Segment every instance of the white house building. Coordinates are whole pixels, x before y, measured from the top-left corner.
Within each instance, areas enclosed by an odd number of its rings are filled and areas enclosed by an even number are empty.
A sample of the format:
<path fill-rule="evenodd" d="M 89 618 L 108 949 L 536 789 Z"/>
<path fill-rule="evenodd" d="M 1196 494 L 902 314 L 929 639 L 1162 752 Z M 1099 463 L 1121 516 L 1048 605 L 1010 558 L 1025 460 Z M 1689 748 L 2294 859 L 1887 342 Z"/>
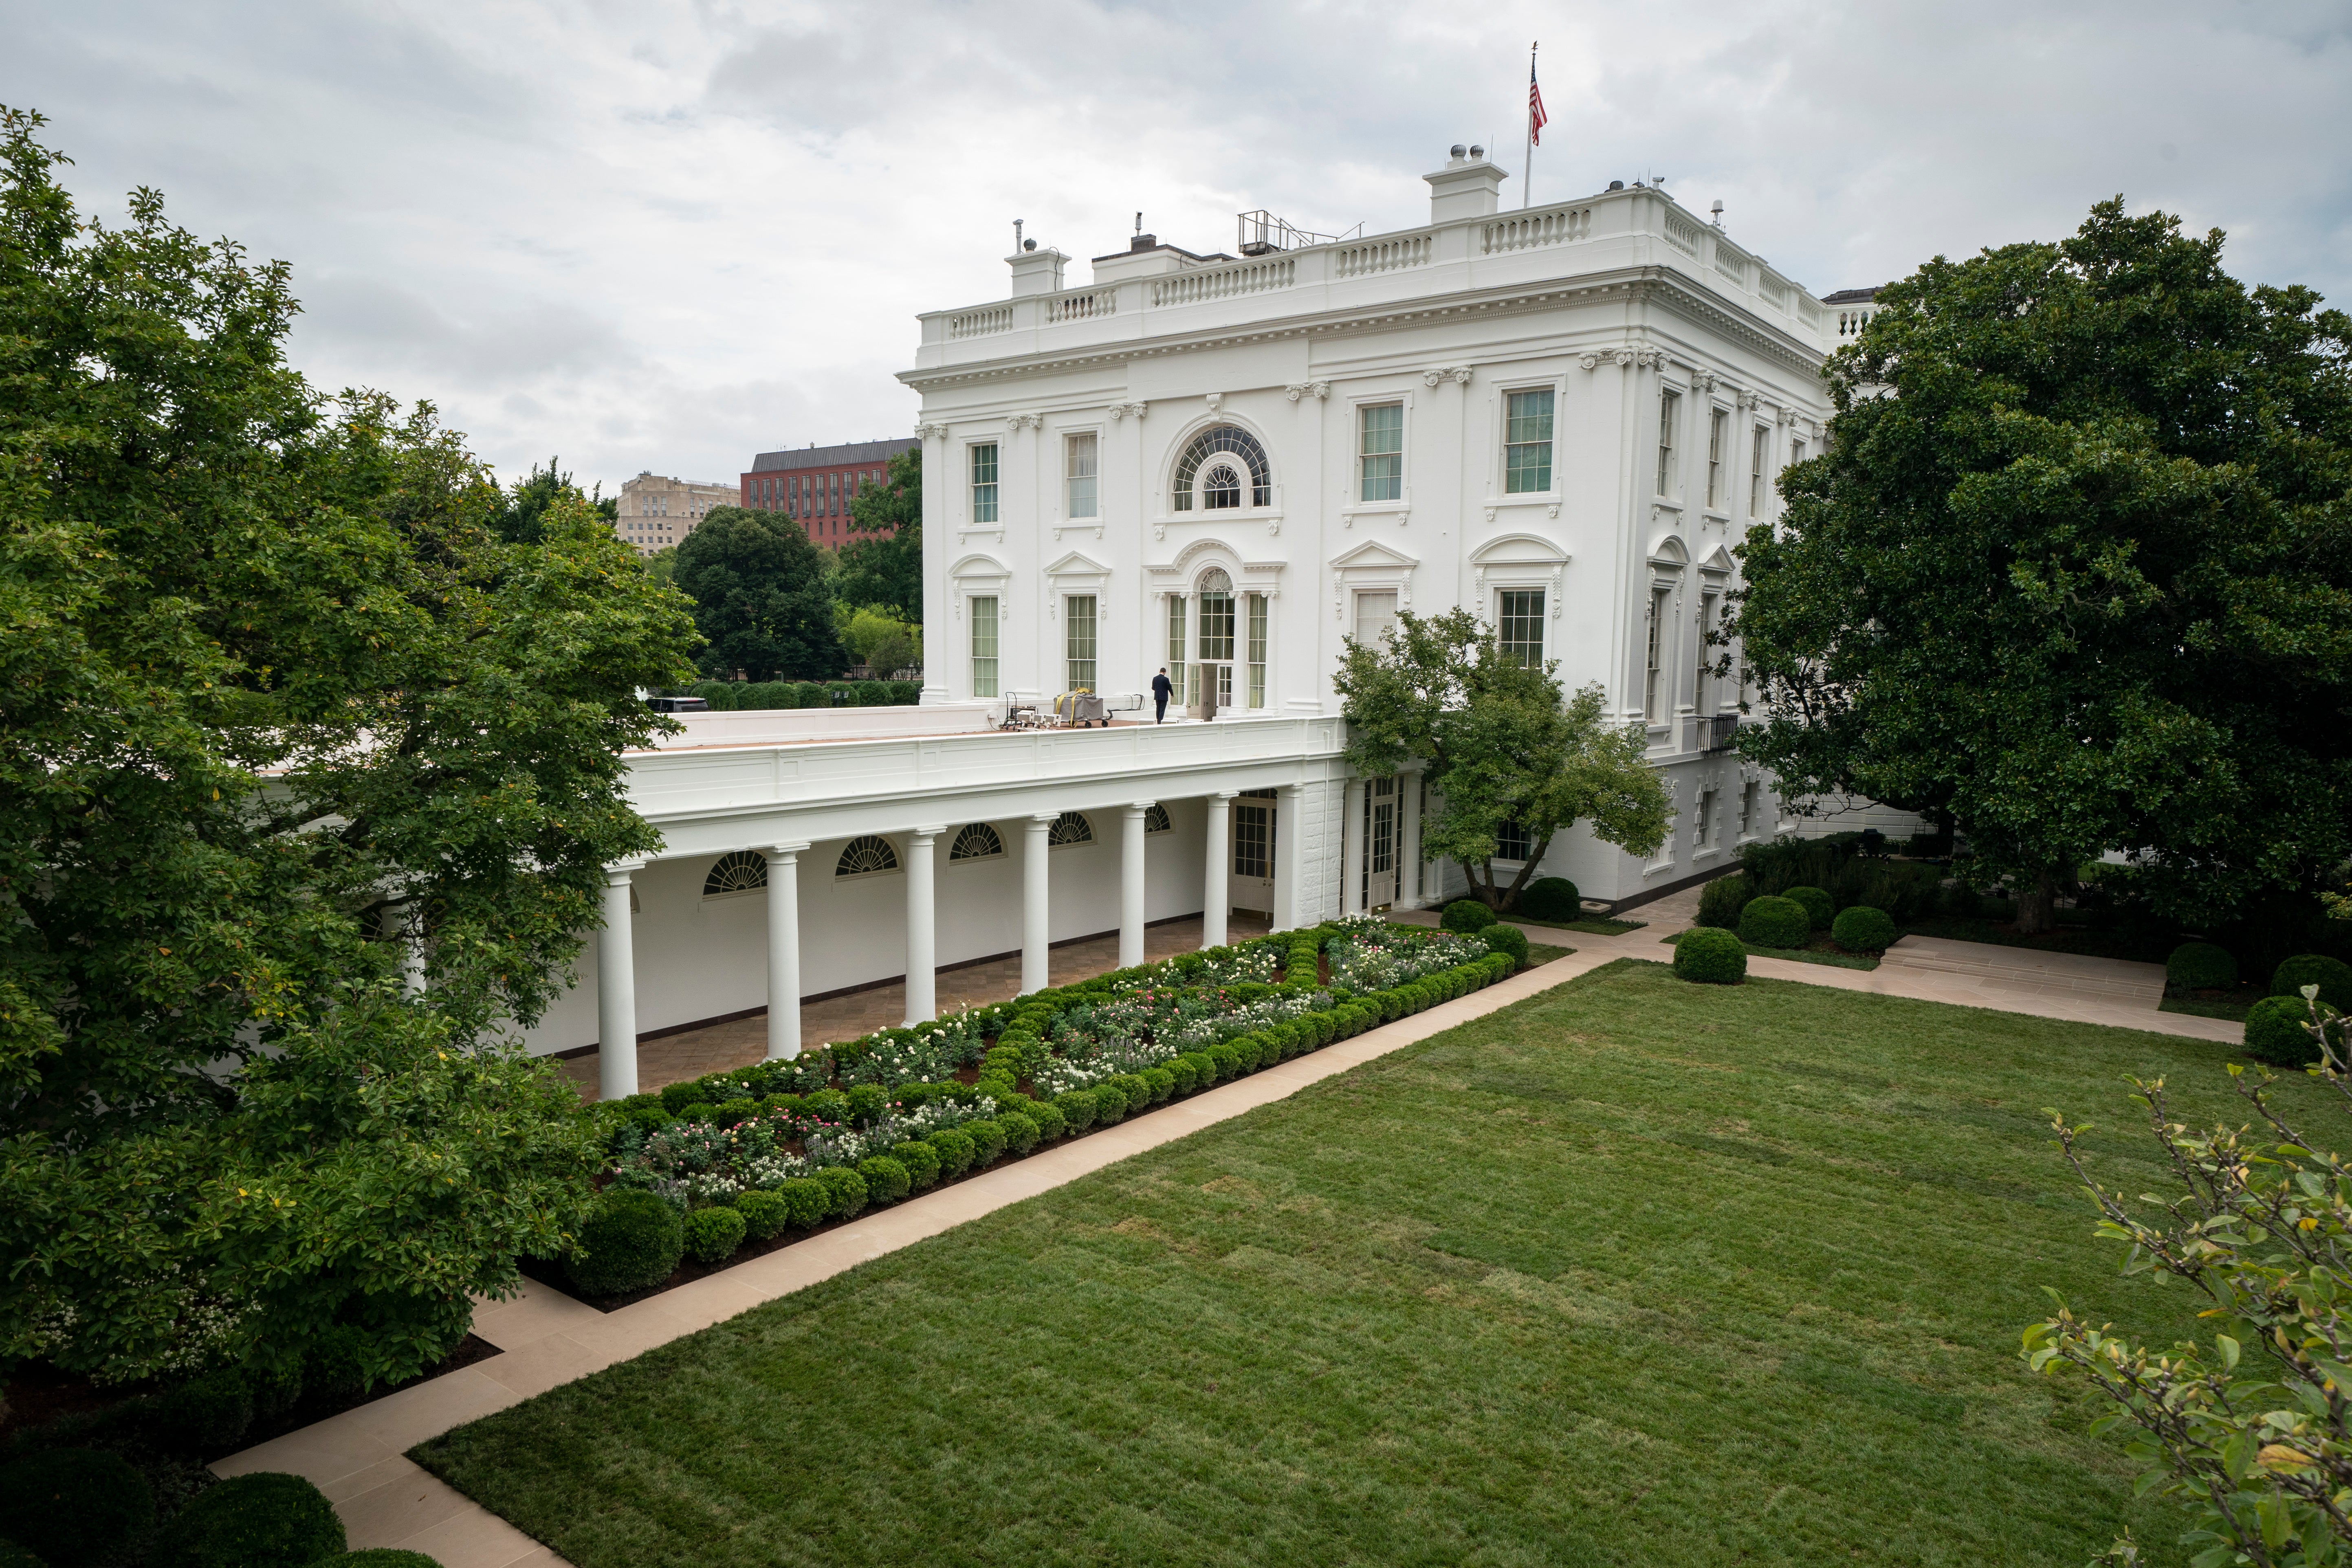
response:
<path fill-rule="evenodd" d="M 1783 818 L 1769 781 L 1727 752 L 1739 681 L 1708 676 L 1703 641 L 1736 578 L 1730 547 L 1750 521 L 1776 513 L 1775 475 L 1819 443 L 1829 411 L 1818 371 L 1837 338 L 1820 300 L 1654 187 L 1634 184 L 1534 211 L 1500 211 L 1501 167 L 1461 148 L 1428 182 L 1431 223 L 1401 232 L 1203 257 L 1139 236 L 1073 287 L 1053 248 L 1013 254 L 1009 299 L 923 314 L 917 364 L 901 378 L 921 395 L 927 645 L 925 707 L 880 712 L 694 715 L 695 734 L 635 762 L 634 798 L 666 837 L 659 860 L 617 868 L 586 983 L 532 1033 L 534 1048 L 560 1051 L 769 1008 L 772 1050 L 796 1047 L 796 998 L 907 976 L 909 1016 L 928 1017 L 937 966 L 1020 951 L 1025 984 L 1043 984 L 1046 944 L 1115 930 L 1139 958 L 1145 922 L 1202 913 L 1215 941 L 1230 908 L 1266 910 L 1283 926 L 1360 908 L 1436 901 L 1459 870 L 1419 863 L 1419 781 L 1351 779 L 1332 680 L 1345 637 L 1373 638 L 1398 613 L 1471 606 L 1528 660 L 1556 659 L 1569 689 L 1597 681 L 1625 721 L 1643 725 L 1678 811 L 1667 845 L 1643 860 L 1579 833 L 1555 843 L 1545 868 L 1622 906 L 1706 876 Z M 1006 702 L 1076 690 L 1141 693 L 1165 666 L 1181 694 L 1168 724 L 1028 734 L 983 729 Z M 604 1049 L 605 1092 L 634 1087 L 634 1051 Z M 907 727 L 851 739 L 841 724 Z"/>

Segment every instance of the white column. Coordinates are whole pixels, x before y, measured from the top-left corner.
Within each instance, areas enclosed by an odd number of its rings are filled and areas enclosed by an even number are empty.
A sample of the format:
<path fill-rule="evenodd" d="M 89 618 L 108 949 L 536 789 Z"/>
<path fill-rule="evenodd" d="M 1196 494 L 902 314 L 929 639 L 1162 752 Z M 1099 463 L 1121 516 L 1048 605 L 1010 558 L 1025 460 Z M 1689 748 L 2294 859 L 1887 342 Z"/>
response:
<path fill-rule="evenodd" d="M 1363 822 L 1367 782 L 1360 778 L 1350 778 L 1346 782 L 1343 797 L 1342 849 L 1340 866 L 1340 910 L 1345 915 L 1363 914 L 1363 873 L 1366 864 L 1366 839 Z"/>
<path fill-rule="evenodd" d="M 1421 805 L 1422 780 L 1419 772 L 1400 772 L 1397 783 L 1402 793 L 1402 844 L 1400 854 L 1400 906 L 1406 909 L 1422 907 L 1423 866 L 1421 831 Z"/>
<path fill-rule="evenodd" d="M 806 842 L 779 844 L 768 848 L 768 1059 L 797 1058 L 802 1049 L 800 950 L 797 887 L 797 855 L 810 847 Z"/>
<path fill-rule="evenodd" d="M 1206 847 L 1202 948 L 1214 948 L 1227 944 L 1230 901 L 1229 878 L 1231 868 L 1230 831 L 1231 804 L 1238 792 L 1221 792 L 1206 798 Z"/>
<path fill-rule="evenodd" d="M 632 876 L 645 862 L 626 860 L 606 868 L 606 882 L 603 895 L 603 925 L 598 937 L 598 984 L 600 1100 L 609 1102 L 635 1094 L 638 1089 L 637 1037 L 631 900 Z"/>
<path fill-rule="evenodd" d="M 1306 903 L 1301 884 L 1305 865 L 1299 851 L 1303 839 L 1305 786 L 1291 784 L 1279 787 L 1277 801 L 1275 853 L 1275 925 L 1277 930 L 1294 929 L 1300 925 Z"/>
<path fill-rule="evenodd" d="M 1041 814 L 1031 816 L 1025 830 L 1024 852 L 1023 951 L 1021 991 L 1024 994 L 1050 987 L 1048 900 L 1049 884 L 1049 833 L 1057 814 Z"/>
<path fill-rule="evenodd" d="M 403 993 L 412 996 L 422 994 L 426 989 L 422 931 L 423 912 L 422 903 L 403 903 L 387 908 L 380 913 L 380 934 L 386 940 L 399 943 Z M 410 926 L 413 920 L 417 929 L 412 932 Z"/>
<path fill-rule="evenodd" d="M 1146 825 L 1149 802 L 1128 805 L 1122 811 L 1119 951 L 1118 967 L 1131 968 L 1145 963 L 1146 873 Z"/>
<path fill-rule="evenodd" d="M 905 996 L 908 1026 L 929 1021 L 936 1016 L 936 973 L 935 846 L 942 826 L 919 826 L 909 834 L 906 856 L 907 921 Z"/>

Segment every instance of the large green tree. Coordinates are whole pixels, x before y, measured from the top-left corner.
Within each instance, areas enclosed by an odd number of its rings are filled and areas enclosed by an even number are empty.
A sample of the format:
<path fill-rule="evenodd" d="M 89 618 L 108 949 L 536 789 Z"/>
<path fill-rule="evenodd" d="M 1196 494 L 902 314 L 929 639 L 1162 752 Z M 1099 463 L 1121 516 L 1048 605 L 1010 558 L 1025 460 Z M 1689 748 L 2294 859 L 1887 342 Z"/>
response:
<path fill-rule="evenodd" d="M 2049 922 L 2053 892 L 2078 864 L 2111 849 L 2133 852 L 2165 911 L 2195 918 L 2270 889 L 2304 889 L 2352 852 L 2352 321 L 2305 288 L 2246 288 L 2221 269 L 2221 234 L 2187 237 L 2170 216 L 2126 216 L 2120 199 L 2098 205 L 2074 237 L 1933 261 L 1879 294 L 1877 314 L 1828 371 L 1836 410 L 1828 451 L 1784 476 L 1785 518 L 1749 530 L 1736 626 L 1767 722 L 1742 728 L 1740 750 L 1775 769 L 1790 795 L 1844 791 L 1958 820 L 1986 872 L 2015 879 L 2027 929 Z"/>
<path fill-rule="evenodd" d="M 399 1377 L 440 1356 L 469 1321 L 468 1294 L 509 1289 L 519 1252 L 557 1247 L 586 1202 L 591 1162 L 570 1088 L 513 1039 L 564 984 L 580 931 L 597 923 L 604 864 L 659 843 L 626 802 L 622 751 L 659 728 L 633 690 L 688 678 L 688 616 L 568 486 L 547 497 L 527 542 L 500 537 L 508 499 L 426 408 L 404 416 L 372 395 L 321 400 L 282 358 L 294 303 L 286 270 L 169 225 L 155 192 L 134 192 L 125 228 L 79 216 L 28 113 L 0 111 L 0 1365 L 35 1355 L 113 1379 L 183 1371 L 249 1354 L 288 1364 L 331 1352 L 341 1375 Z"/>
<path fill-rule="evenodd" d="M 695 603 L 694 620 L 708 645 L 698 658 L 703 670 L 711 679 L 729 679 L 740 669 L 750 681 L 832 679 L 841 675 L 846 659 L 835 627 L 834 595 L 825 556 L 797 522 L 779 512 L 721 506 L 709 511 L 676 548 L 671 581 Z"/>
<path fill-rule="evenodd" d="M 836 589 L 839 598 L 854 605 L 879 607 L 899 620 L 919 626 L 923 619 L 921 510 L 921 447 L 914 447 L 889 459 L 882 484 L 862 489 L 851 502 L 851 515 L 861 535 L 841 549 Z"/>
<path fill-rule="evenodd" d="M 1336 685 L 1350 724 L 1348 761 L 1366 774 L 1387 775 L 1413 757 L 1421 759 L 1433 804 L 1422 824 L 1424 853 L 1454 858 L 1464 868 L 1474 894 L 1495 909 L 1511 908 L 1557 835 L 1589 818 L 1595 837 L 1640 855 L 1652 853 L 1663 843 L 1671 815 L 1662 781 L 1645 761 L 1642 729 L 1612 722 L 1598 685 L 1564 697 L 1553 661 L 1531 668 L 1500 648 L 1493 628 L 1465 608 L 1431 617 L 1402 612 L 1391 634 L 1373 646 L 1348 638 Z M 1505 886 L 1494 867 L 1500 829 L 1509 823 L 1523 828 L 1535 842 L 1532 852 Z"/>

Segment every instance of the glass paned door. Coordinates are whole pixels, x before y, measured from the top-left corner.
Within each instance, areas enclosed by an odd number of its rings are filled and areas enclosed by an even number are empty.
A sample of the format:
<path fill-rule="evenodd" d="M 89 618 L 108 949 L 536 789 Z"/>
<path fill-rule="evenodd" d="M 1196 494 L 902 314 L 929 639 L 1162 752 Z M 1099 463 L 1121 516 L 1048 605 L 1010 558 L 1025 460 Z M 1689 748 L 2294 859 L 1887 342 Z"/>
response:
<path fill-rule="evenodd" d="M 1372 779 L 1367 793 L 1365 908 L 1377 910 L 1393 904 L 1398 897 L 1398 865 L 1400 816 L 1396 779 Z"/>
<path fill-rule="evenodd" d="M 1233 857 L 1228 900 L 1234 910 L 1272 917 L 1275 904 L 1273 880 L 1276 806 L 1269 796 L 1244 796 L 1232 803 L 1232 835 Z"/>

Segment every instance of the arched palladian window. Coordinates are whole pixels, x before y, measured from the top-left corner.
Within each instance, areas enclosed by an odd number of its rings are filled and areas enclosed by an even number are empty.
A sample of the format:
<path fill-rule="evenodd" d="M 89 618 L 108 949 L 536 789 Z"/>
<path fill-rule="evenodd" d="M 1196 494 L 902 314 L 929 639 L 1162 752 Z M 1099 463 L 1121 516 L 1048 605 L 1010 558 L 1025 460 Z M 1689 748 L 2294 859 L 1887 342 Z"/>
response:
<path fill-rule="evenodd" d="M 1145 828 L 1147 835 L 1172 831 L 1172 824 L 1164 806 L 1154 802 L 1147 807 L 1145 817 Z"/>
<path fill-rule="evenodd" d="M 1198 581 L 1201 660 L 1231 662 L 1234 656 L 1235 623 L 1232 580 L 1221 567 L 1211 567 Z"/>
<path fill-rule="evenodd" d="M 899 871 L 900 864 L 893 847 L 882 837 L 867 835 L 853 839 L 845 847 L 836 864 L 835 875 L 837 879 L 874 875 Z"/>
<path fill-rule="evenodd" d="M 1005 851 L 1001 837 L 992 826 L 984 823 L 971 823 L 964 826 L 957 834 L 950 847 L 949 857 L 950 863 L 1003 857 Z"/>
<path fill-rule="evenodd" d="M 1174 511 L 1272 505 L 1271 469 L 1264 447 L 1255 436 L 1237 426 L 1221 424 L 1201 431 L 1187 443 L 1176 466 L 1170 501 Z"/>
<path fill-rule="evenodd" d="M 1082 814 L 1075 811 L 1065 811 L 1051 826 L 1048 836 L 1049 847 L 1060 847 L 1094 843 L 1094 836 L 1089 820 Z"/>
<path fill-rule="evenodd" d="M 721 857 L 707 874 L 702 894 L 705 899 L 725 897 L 764 889 L 768 884 L 768 865 L 764 855 L 751 851 L 735 851 Z"/>

